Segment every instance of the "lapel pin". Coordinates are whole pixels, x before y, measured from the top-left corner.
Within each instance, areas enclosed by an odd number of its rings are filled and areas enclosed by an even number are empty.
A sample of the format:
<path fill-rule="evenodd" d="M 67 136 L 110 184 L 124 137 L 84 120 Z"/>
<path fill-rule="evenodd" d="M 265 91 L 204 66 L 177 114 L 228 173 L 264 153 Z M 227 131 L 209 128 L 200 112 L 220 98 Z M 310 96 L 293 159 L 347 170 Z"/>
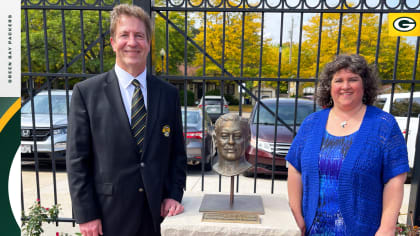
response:
<path fill-rule="evenodd" d="M 169 137 L 170 133 L 170 129 L 169 125 L 164 125 L 162 129 L 162 132 L 165 137 Z"/>

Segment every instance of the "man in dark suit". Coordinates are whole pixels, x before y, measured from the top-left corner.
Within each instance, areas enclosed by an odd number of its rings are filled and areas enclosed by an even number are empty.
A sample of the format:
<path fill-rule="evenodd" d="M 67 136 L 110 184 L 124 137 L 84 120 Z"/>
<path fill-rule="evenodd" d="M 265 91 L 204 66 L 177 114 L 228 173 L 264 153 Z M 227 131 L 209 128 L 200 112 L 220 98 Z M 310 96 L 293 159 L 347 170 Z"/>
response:
<path fill-rule="evenodd" d="M 184 210 L 180 203 L 182 198 L 186 180 L 186 155 L 184 146 L 178 92 L 175 87 L 148 74 L 146 68 L 147 56 L 150 50 L 151 24 L 149 16 L 139 7 L 124 4 L 115 7 L 111 13 L 111 44 L 116 56 L 116 64 L 112 70 L 74 85 L 69 117 L 67 159 L 67 170 L 74 215 L 83 235 L 88 236 L 104 235 L 109 236 L 160 235 L 160 223 L 164 217 L 179 214 Z"/>

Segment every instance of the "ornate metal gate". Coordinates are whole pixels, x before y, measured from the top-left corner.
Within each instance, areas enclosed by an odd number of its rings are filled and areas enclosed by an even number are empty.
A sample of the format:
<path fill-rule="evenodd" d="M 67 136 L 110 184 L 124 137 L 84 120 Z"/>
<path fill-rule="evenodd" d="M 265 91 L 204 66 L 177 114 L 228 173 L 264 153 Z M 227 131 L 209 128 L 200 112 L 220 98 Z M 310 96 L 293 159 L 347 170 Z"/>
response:
<path fill-rule="evenodd" d="M 390 94 L 392 102 L 395 93 L 408 92 L 408 102 L 404 108 L 407 114 L 419 113 L 414 94 L 420 87 L 420 70 L 418 64 L 420 37 L 397 37 L 388 35 L 388 13 L 417 13 L 420 9 L 420 2 L 416 0 L 272 0 L 170 0 L 164 1 L 135 0 L 126 2 L 136 4 L 152 14 L 155 24 L 155 31 L 148 69 L 159 77 L 175 84 L 183 93 L 183 106 L 192 105 L 189 99 L 188 90 L 193 90 L 193 101 L 211 92 L 230 97 L 230 104 L 238 104 L 238 114 L 245 117 L 245 100 L 252 104 L 265 97 L 295 97 L 294 124 L 285 126 L 294 134 L 298 126 L 296 122 L 298 96 L 311 98 L 316 87 L 318 76 L 324 65 L 339 53 L 355 53 L 363 55 L 370 64 L 377 66 L 384 88 L 383 93 Z M 120 1 L 103 0 L 22 0 L 22 97 L 31 102 L 32 124 L 25 128 L 28 140 L 33 140 L 32 153 L 35 163 L 37 198 L 41 199 L 38 176 L 39 162 L 43 159 L 36 143 L 41 141 L 34 113 L 34 96 L 43 90 L 47 90 L 50 125 L 44 131 L 51 134 L 59 133 L 61 128 L 53 124 L 52 97 L 55 89 L 64 89 L 66 94 L 66 108 L 68 112 L 72 85 L 77 82 L 111 69 L 115 60 L 109 41 L 109 11 Z M 55 135 L 51 135 L 49 156 L 51 160 L 54 184 L 54 202 L 59 203 L 57 196 L 57 186 L 55 182 L 57 154 L 56 149 L 60 147 L 54 140 Z M 418 209 L 418 178 L 412 178 L 411 209 Z M 272 172 L 272 193 L 275 185 L 274 179 L 275 159 L 282 158 L 273 153 Z M 418 147 L 414 176 L 418 176 L 420 169 Z M 406 130 L 416 120 L 407 115 Z M 204 190 L 205 176 L 203 162 L 202 169 L 202 190 Z M 266 108 L 274 115 L 278 111 L 272 111 L 261 101 L 257 105 Z M 58 220 L 75 222 L 69 215 Z M 257 179 L 254 175 L 254 192 L 257 192 Z M 258 153 L 258 129 L 257 125 L 256 148 Z M 404 136 L 409 143 L 410 136 L 407 131 Z M 419 210 L 415 214 L 418 225 Z M 396 110 L 391 103 L 390 111 Z M 258 163 L 258 154 L 253 162 Z M 277 118 L 276 122 L 285 123 Z"/>

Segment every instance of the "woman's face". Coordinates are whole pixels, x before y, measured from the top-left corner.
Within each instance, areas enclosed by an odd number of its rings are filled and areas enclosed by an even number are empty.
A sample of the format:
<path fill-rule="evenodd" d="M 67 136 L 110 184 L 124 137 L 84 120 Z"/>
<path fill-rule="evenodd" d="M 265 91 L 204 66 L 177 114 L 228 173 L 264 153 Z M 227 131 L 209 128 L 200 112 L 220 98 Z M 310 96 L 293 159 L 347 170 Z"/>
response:
<path fill-rule="evenodd" d="M 333 75 L 331 83 L 331 96 L 334 102 L 334 106 L 338 106 L 342 109 L 351 109 L 361 105 L 364 93 L 363 82 L 362 78 L 357 74 L 354 73 L 347 69 L 341 69 Z"/>

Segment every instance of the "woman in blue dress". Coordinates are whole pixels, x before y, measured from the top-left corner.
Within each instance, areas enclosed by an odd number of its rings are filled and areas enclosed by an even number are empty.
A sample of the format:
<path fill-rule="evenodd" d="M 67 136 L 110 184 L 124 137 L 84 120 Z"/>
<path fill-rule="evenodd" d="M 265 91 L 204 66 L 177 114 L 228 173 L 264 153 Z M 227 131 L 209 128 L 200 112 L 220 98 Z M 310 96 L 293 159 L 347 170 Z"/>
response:
<path fill-rule="evenodd" d="M 296 222 L 303 235 L 330 236 L 338 235 L 359 236 L 394 236 L 395 226 L 403 197 L 403 186 L 409 169 L 406 144 L 398 125 L 393 116 L 373 106 L 379 87 L 379 80 L 375 70 L 369 67 L 363 57 L 358 55 L 338 55 L 336 59 L 326 65 L 320 77 L 317 93 L 317 103 L 326 108 L 308 116 L 302 124 L 286 158 L 289 163 L 288 182 L 289 203 Z"/>

